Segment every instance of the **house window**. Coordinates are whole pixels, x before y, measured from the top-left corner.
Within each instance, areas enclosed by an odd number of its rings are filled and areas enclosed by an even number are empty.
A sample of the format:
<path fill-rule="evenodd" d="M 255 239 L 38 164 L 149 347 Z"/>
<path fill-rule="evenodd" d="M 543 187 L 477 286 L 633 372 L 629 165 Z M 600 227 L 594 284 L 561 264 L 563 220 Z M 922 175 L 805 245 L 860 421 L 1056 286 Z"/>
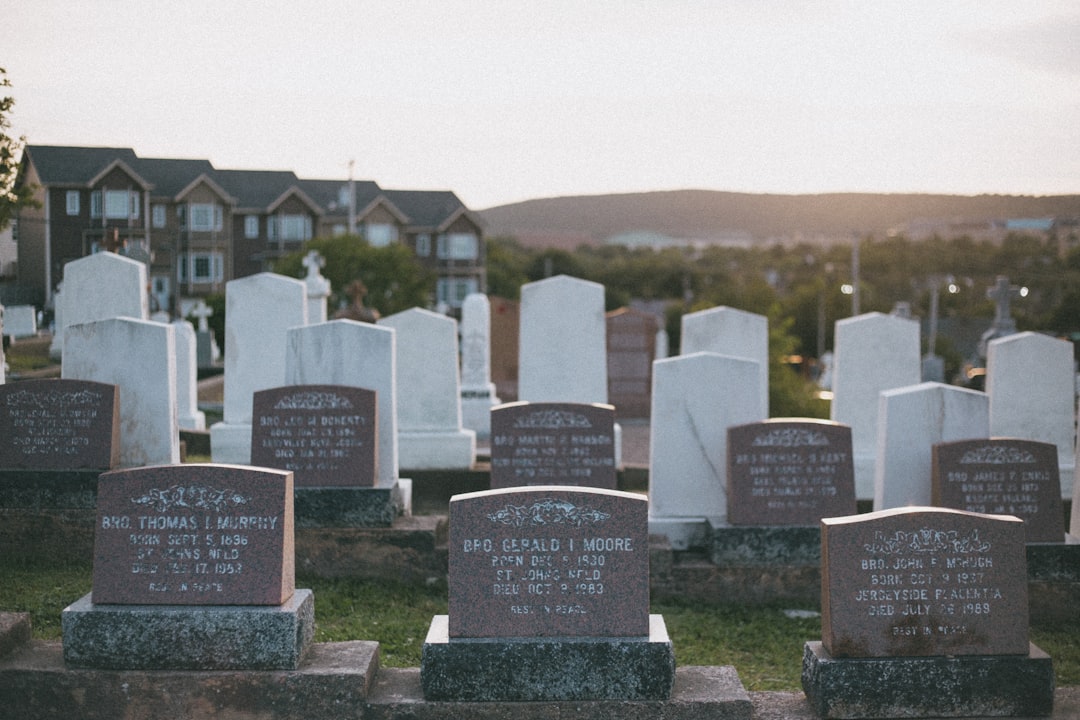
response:
<path fill-rule="evenodd" d="M 394 225 L 385 223 L 366 223 L 365 236 L 369 244 L 373 247 L 384 247 L 389 245 L 397 240 L 397 229 Z"/>
<path fill-rule="evenodd" d="M 66 192 L 66 214 L 70 216 L 77 216 L 80 212 L 80 193 L 76 190 L 70 190 Z"/>
<path fill-rule="evenodd" d="M 91 208 L 90 210 L 92 218 L 98 218 L 102 217 L 102 195 L 101 191 L 92 191 L 90 195 L 91 204 Z"/>
<path fill-rule="evenodd" d="M 425 233 L 417 235 L 416 239 L 415 248 L 416 255 L 422 257 L 428 257 L 431 253 L 431 238 L 430 234 Z"/>
<path fill-rule="evenodd" d="M 268 225 L 269 239 L 292 240 L 307 240 L 312 238 L 312 224 L 310 216 L 304 215 L 279 215 L 271 219 Z"/>
<path fill-rule="evenodd" d="M 244 221 L 244 230 L 245 238 L 252 239 L 259 237 L 259 217 L 256 215 L 246 215 Z"/>
<path fill-rule="evenodd" d="M 139 218 L 139 196 L 137 192 L 122 190 L 105 190 L 104 195 L 104 212 L 107 219 Z"/>
<path fill-rule="evenodd" d="M 478 280 L 474 278 L 439 278 L 437 282 L 437 301 L 458 309 L 467 295 L 478 292 Z"/>
<path fill-rule="evenodd" d="M 222 208 L 219 204 L 205 203 L 193 203 L 189 205 L 189 229 L 193 231 L 221 231 L 223 223 L 223 215 Z"/>
<path fill-rule="evenodd" d="M 154 228 L 164 228 L 166 225 L 166 207 L 160 204 L 156 204 L 151 206 L 152 216 L 152 223 Z"/>
<path fill-rule="evenodd" d="M 223 268 L 224 264 L 222 252 L 180 253 L 178 264 L 178 280 L 182 282 L 203 283 L 213 283 L 222 282 L 224 278 Z"/>
<path fill-rule="evenodd" d="M 437 254 L 440 259 L 461 260 L 475 260 L 478 256 L 478 240 L 476 235 L 471 233 L 450 233 L 437 236 Z"/>

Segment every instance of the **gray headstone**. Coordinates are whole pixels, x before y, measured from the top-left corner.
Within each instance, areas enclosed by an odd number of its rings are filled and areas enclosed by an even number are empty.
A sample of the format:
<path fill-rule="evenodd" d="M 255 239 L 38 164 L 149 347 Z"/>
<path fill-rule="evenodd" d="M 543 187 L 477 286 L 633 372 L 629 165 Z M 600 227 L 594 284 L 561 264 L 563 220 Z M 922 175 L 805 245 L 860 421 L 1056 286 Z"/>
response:
<path fill-rule="evenodd" d="M 375 485 L 377 462 L 377 420 L 375 391 L 349 386 L 327 385 L 294 385 L 255 392 L 252 431 L 252 465 L 293 471 L 295 487 L 371 487 Z"/>
<path fill-rule="evenodd" d="M 294 594 L 293 505 L 293 474 L 283 471 L 220 465 L 187 464 L 114 471 L 99 477 L 92 594 L 93 604 L 220 605 L 281 605 Z"/>
<path fill-rule="evenodd" d="M 822 520 L 822 643 L 832 657 L 890 657 L 913 656 L 1025 654 L 1029 653 L 1027 575 L 1023 522 L 1013 516 L 991 516 L 938 508 L 916 507 Z"/>
<path fill-rule="evenodd" d="M 501 405 L 491 410 L 491 485 L 493 489 L 532 485 L 570 485 L 594 487 L 615 490 L 617 485 L 615 453 L 614 407 L 610 405 L 571 403 L 535 403 L 520 402 Z"/>
<path fill-rule="evenodd" d="M 1064 539 L 1064 518 L 1060 487 L 1057 449 L 1053 444 L 1012 438 L 992 438 L 941 443 L 933 445 L 933 505 L 972 512 L 1013 515 L 1025 521 L 1026 542 L 1062 543 Z"/>
<path fill-rule="evenodd" d="M 820 518 L 855 514 L 856 510 L 852 456 L 851 429 L 844 425 L 821 420 L 775 419 L 762 422 L 729 427 L 727 444 L 728 473 L 727 477 L 728 521 L 733 525 L 817 525 Z"/>

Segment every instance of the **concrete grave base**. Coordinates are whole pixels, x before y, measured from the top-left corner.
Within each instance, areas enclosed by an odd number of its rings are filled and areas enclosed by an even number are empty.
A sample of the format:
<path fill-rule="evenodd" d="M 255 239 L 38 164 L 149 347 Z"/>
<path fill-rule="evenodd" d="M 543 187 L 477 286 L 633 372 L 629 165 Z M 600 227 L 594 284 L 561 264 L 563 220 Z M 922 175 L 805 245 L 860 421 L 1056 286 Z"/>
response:
<path fill-rule="evenodd" d="M 709 541 L 709 520 L 704 517 L 655 517 L 650 515 L 648 523 L 648 531 L 650 535 L 658 535 L 666 537 L 672 549 L 678 551 L 707 548 Z"/>
<path fill-rule="evenodd" d="M 252 427 L 250 423 L 238 423 L 222 421 L 214 424 L 209 429 L 210 435 L 212 462 L 217 463 L 248 465 L 251 461 Z"/>
<path fill-rule="evenodd" d="M 89 593 L 62 611 L 64 661 L 72 667 L 126 670 L 253 670 L 296 669 L 314 637 L 314 596 L 310 589 L 296 590 L 291 599 L 280 606 L 250 606 L 110 605 L 94 604 Z"/>
<path fill-rule="evenodd" d="M 900 658 L 832 658 L 819 641 L 805 643 L 801 682 L 808 701 L 819 717 L 833 719 L 868 718 L 1020 717 L 1042 717 L 1051 715 L 1054 703 L 1054 674 L 1050 656 L 1032 644 L 1028 655 L 908 657 Z"/>
<path fill-rule="evenodd" d="M 45 508 L 86 509 L 93 510 L 96 506 L 98 476 L 107 470 L 37 470 L 13 469 L 0 471 L 0 508 L 9 509 L 39 510 Z"/>
<path fill-rule="evenodd" d="M 661 615 L 650 615 L 650 634 L 648 638 L 617 638 L 465 639 L 448 637 L 448 615 L 438 615 L 433 618 L 422 652 L 421 679 L 425 700 L 434 701 L 497 702 L 583 700 L 666 700 L 670 696 L 675 676 L 674 650 Z"/>
<path fill-rule="evenodd" d="M 297 528 L 311 528 L 390 527 L 398 517 L 411 515 L 412 482 L 407 479 L 399 479 L 391 487 L 295 487 L 294 523 Z"/>
<path fill-rule="evenodd" d="M 735 526 L 711 518 L 708 523 L 710 536 L 710 553 L 712 562 L 719 567 L 734 566 L 783 566 L 792 567 L 819 566 L 821 559 L 821 535 L 819 526 Z"/>
<path fill-rule="evenodd" d="M 469 469 L 475 461 L 476 451 L 476 435 L 473 430 L 463 430 L 432 431 L 428 432 L 416 431 L 398 432 L 398 451 L 399 467 L 404 470 L 460 470 Z"/>

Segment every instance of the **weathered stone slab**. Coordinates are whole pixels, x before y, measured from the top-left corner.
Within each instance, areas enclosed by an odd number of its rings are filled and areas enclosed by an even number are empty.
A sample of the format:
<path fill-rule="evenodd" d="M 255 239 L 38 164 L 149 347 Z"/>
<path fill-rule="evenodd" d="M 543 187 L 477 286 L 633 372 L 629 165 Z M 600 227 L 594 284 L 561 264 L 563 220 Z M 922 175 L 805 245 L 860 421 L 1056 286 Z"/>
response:
<path fill-rule="evenodd" d="M 280 605 L 290 598 L 294 592 L 293 485 L 291 472 L 222 465 L 187 465 L 152 467 L 106 473 L 99 478 L 97 520 L 94 548 L 93 595 L 95 604 L 266 605 Z"/>
<path fill-rule="evenodd" d="M 119 419 L 119 393 L 116 385 L 89 381 L 55 379 L 51 380 L 30 380 L 0 385 L 0 448 L 0 468 L 45 470 L 112 469 L 120 463 Z"/>
<path fill-rule="evenodd" d="M 820 420 L 776 419 L 728 428 L 727 455 L 728 521 L 733 525 L 817 525 L 821 518 L 855 514 L 856 510 L 851 428 L 839 423 Z"/>
<path fill-rule="evenodd" d="M 491 489 L 536 485 L 562 485 L 585 486 L 614 490 L 617 485 L 615 445 L 615 409 L 612 405 L 591 403 L 540 403 L 516 402 L 501 405 L 491 409 Z"/>
<path fill-rule="evenodd" d="M 252 465 L 293 471 L 295 487 L 371 487 L 375 485 L 377 462 L 377 419 L 375 391 L 357 387 L 337 385 L 297 385 L 274 388 L 255 392 L 252 427 Z"/>
<path fill-rule="evenodd" d="M 455 639 L 449 637 L 447 616 L 435 616 L 423 647 L 421 680 L 425 699 L 429 701 L 450 700 L 454 701 L 513 702 L 573 700 L 663 700 L 670 696 L 675 676 L 675 657 L 662 616 L 652 614 L 648 642 L 630 638 L 486 639 Z"/>
<path fill-rule="evenodd" d="M 105 605 L 91 601 L 90 593 L 63 610 L 62 617 L 65 661 L 71 666 L 105 669 L 178 670 L 219 670 L 242 669 L 252 670 L 295 669 L 312 642 L 314 635 L 314 598 L 311 590 L 297 590 L 284 604 L 265 607 L 224 606 L 208 608 L 183 605 Z"/>
<path fill-rule="evenodd" d="M 649 583 L 646 498 L 628 493 L 592 489 L 545 486 L 527 489 L 492 490 L 452 497 L 449 512 L 449 636 L 453 638 L 590 637 L 643 637 L 649 635 Z"/>
<path fill-rule="evenodd" d="M 1063 542 L 1065 529 L 1060 483 L 1057 447 L 1051 443 L 1010 438 L 991 438 L 966 440 L 935 444 L 933 448 L 932 496 L 934 505 L 972 512 L 1015 515 L 1025 521 L 1026 542 Z"/>
<path fill-rule="evenodd" d="M 295 527 L 330 527 L 334 528 L 389 527 L 395 520 L 403 515 L 409 515 L 407 502 L 410 491 L 406 489 L 409 481 L 401 478 L 392 487 L 311 487 L 297 488 L 295 494 Z"/>
<path fill-rule="evenodd" d="M 1051 657 L 1032 644 L 1024 655 L 839 659 L 831 658 L 821 643 L 809 642 L 805 644 L 802 683 L 808 701 L 819 717 L 840 719 L 871 718 L 1014 717 L 1041 717 L 1052 715 L 1054 700 L 1054 676 Z"/>
<path fill-rule="evenodd" d="M 833 657 L 874 657 L 1026 654 L 1028 650 L 1028 613 L 1027 576 L 1023 522 L 1012 516 L 991 516 L 937 508 L 906 508 L 822 521 L 822 643 Z"/>
<path fill-rule="evenodd" d="M 744 567 L 771 568 L 819 567 L 821 558 L 821 535 L 819 526 L 741 526 L 724 524 L 709 520 L 710 557 L 714 565 L 720 568 Z"/>

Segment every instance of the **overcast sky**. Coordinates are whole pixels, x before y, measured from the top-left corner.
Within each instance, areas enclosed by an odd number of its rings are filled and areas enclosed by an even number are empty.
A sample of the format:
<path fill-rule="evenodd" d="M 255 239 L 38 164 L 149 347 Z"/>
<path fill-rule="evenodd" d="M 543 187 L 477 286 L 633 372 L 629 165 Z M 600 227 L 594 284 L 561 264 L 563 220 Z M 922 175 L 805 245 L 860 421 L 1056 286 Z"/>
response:
<path fill-rule="evenodd" d="M 0 53 L 16 101 L 11 129 L 32 144 L 131 146 L 140 156 L 206 158 L 219 168 L 288 169 L 308 178 L 347 178 L 352 159 L 355 177 L 398 189 L 453 189 L 473 210 L 538 197 L 692 188 L 771 193 L 810 193 L 839 191 L 1042 194 L 1080 194 L 1080 4 L 1073 0 L 780 1 L 762 0 L 431 0 L 211 0 L 6 0 L 0 13 L 6 30 Z"/>

